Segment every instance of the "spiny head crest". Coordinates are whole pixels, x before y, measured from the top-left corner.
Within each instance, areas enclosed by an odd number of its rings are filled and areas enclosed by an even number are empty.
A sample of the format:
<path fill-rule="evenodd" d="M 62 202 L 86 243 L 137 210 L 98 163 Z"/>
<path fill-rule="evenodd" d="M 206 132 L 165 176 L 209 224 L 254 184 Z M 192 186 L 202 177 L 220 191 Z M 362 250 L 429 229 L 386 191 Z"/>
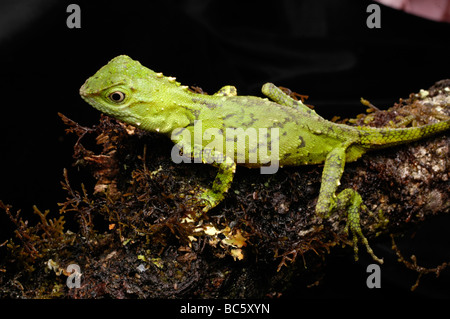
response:
<path fill-rule="evenodd" d="M 90 77 L 80 89 L 80 93 L 83 97 L 92 94 L 97 94 L 101 91 L 119 84 L 130 85 L 142 79 L 150 80 L 154 80 L 154 83 L 159 83 L 164 85 L 173 84 L 180 87 L 180 83 L 175 81 L 176 77 L 165 77 L 161 72 L 157 73 L 141 65 L 142 64 L 126 55 L 121 55 L 110 60 L 108 64 L 102 67 L 94 76 Z"/>
<path fill-rule="evenodd" d="M 180 83 L 176 82 L 174 77 L 166 77 L 143 66 L 138 62 L 125 55 L 120 55 L 111 60 L 108 64 L 104 66 L 85 82 L 80 89 L 80 94 L 83 99 L 95 108 L 102 112 L 131 124 L 143 123 L 145 117 L 147 122 L 153 116 L 152 122 L 156 122 L 156 117 L 160 117 L 159 122 L 160 122 L 169 115 L 165 114 L 170 111 L 170 103 L 174 100 L 173 95 L 187 90 L 183 87 L 180 88 Z M 148 123 L 149 127 L 154 123 Z M 156 125 L 161 126 L 158 122 Z"/>

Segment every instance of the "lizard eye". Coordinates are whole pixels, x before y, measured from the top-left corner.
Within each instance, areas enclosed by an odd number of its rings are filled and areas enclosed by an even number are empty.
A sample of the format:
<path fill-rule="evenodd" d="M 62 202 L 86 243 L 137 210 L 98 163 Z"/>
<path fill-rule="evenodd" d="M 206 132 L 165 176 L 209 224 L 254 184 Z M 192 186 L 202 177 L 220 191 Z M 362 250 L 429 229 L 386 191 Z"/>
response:
<path fill-rule="evenodd" d="M 108 97 L 113 102 L 118 103 L 122 102 L 125 98 L 126 94 L 120 91 L 113 91 L 115 92 L 110 93 Z"/>

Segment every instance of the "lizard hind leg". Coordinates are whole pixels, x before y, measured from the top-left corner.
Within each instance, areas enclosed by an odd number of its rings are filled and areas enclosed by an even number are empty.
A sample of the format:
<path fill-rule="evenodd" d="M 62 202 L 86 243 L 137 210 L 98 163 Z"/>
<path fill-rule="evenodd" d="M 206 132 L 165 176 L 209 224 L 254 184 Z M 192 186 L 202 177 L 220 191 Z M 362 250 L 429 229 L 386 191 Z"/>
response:
<path fill-rule="evenodd" d="M 318 116 L 315 112 L 300 101 L 295 100 L 285 93 L 279 88 L 271 83 L 267 83 L 262 86 L 261 92 L 265 95 L 277 103 L 283 105 L 295 108 L 313 115 Z"/>
<path fill-rule="evenodd" d="M 349 188 L 345 189 L 336 196 L 336 190 L 340 183 L 340 179 L 344 170 L 345 162 L 345 153 L 347 146 L 343 145 L 332 150 L 327 156 L 322 175 L 321 186 L 318 201 L 316 207 L 316 214 L 322 218 L 326 218 L 330 217 L 332 213 L 338 210 L 343 210 L 347 212 L 347 218 L 346 231 L 351 230 L 353 237 L 353 244 L 356 261 L 358 258 L 358 243 L 359 238 L 365 246 L 367 251 L 376 262 L 383 263 L 382 259 L 380 259 L 375 255 L 361 229 L 359 212 L 361 208 L 365 209 L 365 205 L 362 204 L 362 199 L 358 192 Z"/>

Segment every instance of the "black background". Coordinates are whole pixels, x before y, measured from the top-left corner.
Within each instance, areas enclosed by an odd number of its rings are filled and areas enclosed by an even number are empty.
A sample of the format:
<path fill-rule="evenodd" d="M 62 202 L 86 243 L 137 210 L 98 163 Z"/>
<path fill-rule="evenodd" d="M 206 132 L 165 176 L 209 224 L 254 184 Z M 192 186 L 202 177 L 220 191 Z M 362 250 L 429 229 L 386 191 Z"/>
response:
<path fill-rule="evenodd" d="M 65 195 L 60 186 L 63 168 L 68 168 L 73 181 L 83 180 L 83 174 L 72 167 L 72 149 L 75 137 L 66 135 L 57 111 L 86 126 L 98 123 L 99 113 L 80 99 L 78 90 L 85 80 L 116 55 L 126 54 L 153 70 L 174 76 L 184 85 L 197 85 L 210 94 L 227 84 L 235 85 L 240 95 L 260 95 L 262 83 L 271 82 L 310 96 L 308 103 L 314 105 L 318 113 L 328 118 L 334 115 L 353 116 L 366 110 L 358 103 L 361 95 L 382 109 L 392 106 L 397 100 L 449 76 L 450 38 L 450 25 L 419 18 L 381 5 L 381 29 L 369 29 L 366 25 L 368 1 L 341 0 L 227 1 L 56 1 L 2 1 L 0 7 L 0 200 L 31 216 L 32 205 L 58 213 L 57 202 L 64 201 Z M 308 290 L 289 291 L 286 297 L 313 298 L 337 297 L 348 298 L 397 298 L 450 297 L 450 271 L 445 272 L 436 280 L 433 275 L 424 277 L 415 294 L 408 291 L 417 276 L 396 262 L 390 247 L 390 240 L 386 237 L 377 248 L 385 258 L 386 264 L 382 266 L 382 288 L 375 291 L 366 287 L 366 267 L 370 260 L 355 263 L 350 256 L 331 256 L 323 286 Z M 444 216 L 424 224 L 416 234 L 412 231 L 398 241 L 406 255 L 414 253 L 423 264 L 431 267 L 450 259 L 449 217 Z M 68 29 L 66 8 L 72 2 L 81 6 L 81 29 Z M 1 242 L 10 237 L 13 224 L 0 213 Z"/>

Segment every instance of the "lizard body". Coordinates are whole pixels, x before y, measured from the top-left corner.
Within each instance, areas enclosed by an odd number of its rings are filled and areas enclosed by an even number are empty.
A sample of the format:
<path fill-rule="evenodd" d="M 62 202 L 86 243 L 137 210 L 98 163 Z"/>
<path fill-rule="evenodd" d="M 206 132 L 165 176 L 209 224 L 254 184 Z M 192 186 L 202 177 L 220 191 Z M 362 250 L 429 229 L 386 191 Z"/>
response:
<path fill-rule="evenodd" d="M 103 67 L 80 88 L 82 98 L 101 112 L 145 130 L 169 135 L 185 153 L 192 154 L 204 162 L 217 166 L 219 170 L 211 188 L 200 196 L 204 202 L 206 211 L 216 206 L 224 197 L 232 182 L 236 164 L 254 168 L 267 166 L 269 158 L 280 166 L 293 166 L 324 163 L 320 192 L 316 207 L 316 213 L 325 219 L 338 210 L 345 210 L 347 214 L 347 229 L 352 231 L 356 259 L 358 250 L 358 237 L 374 259 L 381 262 L 374 254 L 360 228 L 359 211 L 365 207 L 361 197 L 355 190 L 348 188 L 336 194 L 346 162 L 355 161 L 367 151 L 414 141 L 450 129 L 450 119 L 416 128 L 392 129 L 348 126 L 327 121 L 301 102 L 291 98 L 271 83 L 266 83 L 262 88 L 262 92 L 273 101 L 253 96 L 237 96 L 235 87 L 226 86 L 213 95 L 194 93 L 174 79 L 155 72 L 126 56 L 122 55 L 115 58 Z M 252 133 L 265 133 L 252 140 Z M 218 142 L 211 146 L 211 139 Z M 267 154 L 276 154 L 275 159 Z M 265 147 L 268 152 L 260 152 Z"/>

